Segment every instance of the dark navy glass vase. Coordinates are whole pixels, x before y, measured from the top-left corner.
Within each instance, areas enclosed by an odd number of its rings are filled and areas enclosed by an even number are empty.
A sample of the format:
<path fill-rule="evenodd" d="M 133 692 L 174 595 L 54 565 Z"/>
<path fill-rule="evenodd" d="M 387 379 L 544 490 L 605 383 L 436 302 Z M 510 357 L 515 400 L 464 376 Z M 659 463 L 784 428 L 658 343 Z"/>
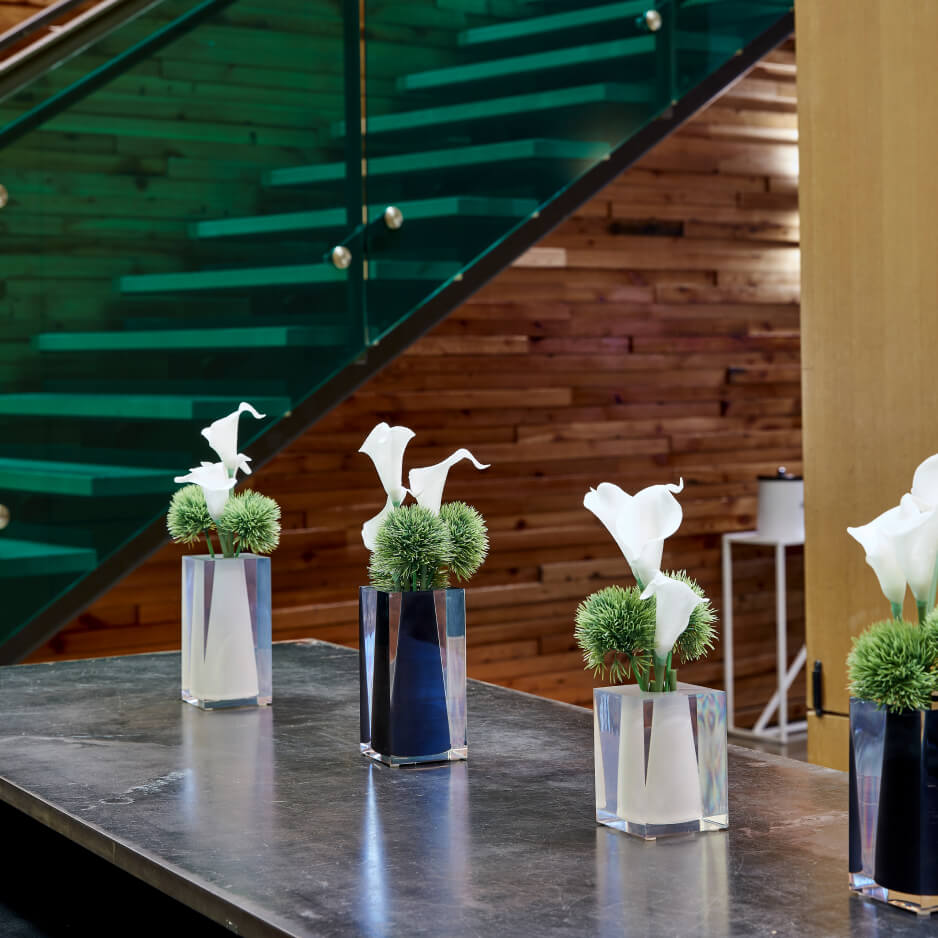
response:
<path fill-rule="evenodd" d="M 364 586 L 360 590 L 360 607 L 361 749 L 367 756 L 390 765 L 459 760 L 467 758 L 466 715 L 466 660 L 465 593 L 460 589 L 389 593 Z"/>
<path fill-rule="evenodd" d="M 887 713 L 872 702 L 853 698 L 850 703 L 850 882 L 853 889 L 872 898 L 924 914 L 938 910 L 938 710 Z"/>

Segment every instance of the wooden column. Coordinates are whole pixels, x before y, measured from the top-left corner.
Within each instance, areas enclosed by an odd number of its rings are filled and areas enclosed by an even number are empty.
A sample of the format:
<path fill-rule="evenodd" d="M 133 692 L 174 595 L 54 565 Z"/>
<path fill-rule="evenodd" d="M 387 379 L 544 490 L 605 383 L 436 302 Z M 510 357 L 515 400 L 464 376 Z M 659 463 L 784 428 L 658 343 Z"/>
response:
<path fill-rule="evenodd" d="M 938 89 L 938 2 L 918 0 L 897 4 L 889 0 L 798 0 L 796 4 L 801 173 L 804 454 L 806 485 L 806 603 L 809 669 L 816 659 L 822 661 L 824 709 L 846 715 L 849 706 L 844 662 L 852 639 L 872 621 L 888 617 L 889 610 L 859 546 L 844 531 L 849 524 L 863 524 L 894 504 L 909 489 L 915 465 L 938 449 Z M 809 725 L 809 757 L 822 764 L 847 768 L 847 719 L 826 715 Z"/>

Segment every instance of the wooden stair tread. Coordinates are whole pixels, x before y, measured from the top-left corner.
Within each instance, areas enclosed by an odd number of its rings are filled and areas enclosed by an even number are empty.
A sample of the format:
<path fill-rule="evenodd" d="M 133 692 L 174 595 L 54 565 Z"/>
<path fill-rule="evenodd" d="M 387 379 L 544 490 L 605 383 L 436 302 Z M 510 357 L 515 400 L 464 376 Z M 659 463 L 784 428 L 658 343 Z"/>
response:
<path fill-rule="evenodd" d="M 555 70 L 593 65 L 653 54 L 655 49 L 655 38 L 647 35 L 551 50 L 410 74 L 400 78 L 397 83 L 401 90 L 416 91 L 495 80 L 503 80 L 522 75 L 536 73 L 541 77 Z"/>
<path fill-rule="evenodd" d="M 621 2 L 571 11 L 535 16 L 529 18 L 467 29 L 460 33 L 458 40 L 461 46 L 474 46 L 495 42 L 528 39 L 532 37 L 557 33 L 564 34 L 573 29 L 616 22 L 643 14 L 648 8 L 648 3 L 643 0 L 636 2 Z"/>
<path fill-rule="evenodd" d="M 130 275 L 119 278 L 119 290 L 125 294 L 211 292 L 244 289 L 260 289 L 291 285 L 316 285 L 340 282 L 346 279 L 346 273 L 322 261 L 318 264 L 288 265 L 262 268 L 218 269 L 199 271 L 156 274 Z"/>
<path fill-rule="evenodd" d="M 654 90 L 646 83 L 633 83 L 601 83 L 522 94 L 499 98 L 426 108 L 383 115 L 369 119 L 367 133 L 372 136 L 432 129 L 448 125 L 473 125 L 482 122 L 535 117 L 542 119 L 545 112 L 556 116 L 556 112 L 567 109 L 578 109 L 603 105 L 650 104 Z M 341 121 L 333 125 L 333 137 L 343 137 L 345 132 L 345 122 Z"/>
<path fill-rule="evenodd" d="M 533 160 L 594 160 L 603 158 L 609 151 L 608 143 L 597 142 L 545 139 L 526 139 L 398 155 L 375 157 L 368 161 L 368 177 L 444 171 L 467 167 L 482 169 L 489 166 Z M 266 175 L 265 182 L 269 187 L 294 186 L 340 181 L 344 179 L 347 167 L 343 161 L 275 170 Z"/>
<path fill-rule="evenodd" d="M 106 332 L 61 332 L 40 334 L 36 339 L 36 347 L 43 352 L 136 351 L 207 349 L 280 348 L 299 347 L 335 347 L 343 344 L 344 335 L 338 327 L 291 326 L 284 325 L 235 328 L 170 329 L 147 329 Z"/>
<path fill-rule="evenodd" d="M 120 495 L 168 492 L 173 489 L 173 476 L 179 472 L 167 469 L 75 463 L 0 457 L 0 490 L 79 496 Z"/>
<path fill-rule="evenodd" d="M 237 218 L 223 219 L 198 223 L 193 228 L 194 237 L 204 238 L 250 236 L 347 227 L 345 209 L 326 209 Z M 492 198 L 469 196 L 449 196 L 397 203 L 407 224 L 456 216 L 484 218 L 521 218 L 537 209 L 538 202 L 532 199 Z M 370 219 L 379 218 L 387 206 L 382 205 L 369 208 Z"/>
<path fill-rule="evenodd" d="M 214 419 L 237 407 L 240 401 L 238 397 L 167 395 L 49 392 L 0 394 L 0 414 L 16 416 L 87 417 L 110 419 L 155 419 L 178 420 Z M 256 408 L 270 417 L 281 416 L 291 409 L 291 401 L 285 397 L 252 397 L 252 402 Z"/>
<path fill-rule="evenodd" d="M 87 572 L 97 565 L 97 555 L 95 550 L 88 548 L 21 540 L 0 535 L 0 578 L 39 575 L 46 575 Z"/>

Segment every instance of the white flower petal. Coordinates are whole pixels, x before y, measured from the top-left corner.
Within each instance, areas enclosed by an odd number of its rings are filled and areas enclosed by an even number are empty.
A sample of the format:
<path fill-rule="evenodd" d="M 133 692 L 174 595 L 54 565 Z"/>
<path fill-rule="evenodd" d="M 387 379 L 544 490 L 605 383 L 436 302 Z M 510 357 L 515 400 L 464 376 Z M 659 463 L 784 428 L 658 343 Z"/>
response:
<path fill-rule="evenodd" d="M 440 463 L 427 467 L 412 469 L 408 475 L 410 491 L 420 505 L 438 514 L 441 506 L 443 493 L 448 473 L 451 467 L 463 459 L 469 459 L 478 470 L 489 469 L 489 465 L 480 463 L 468 449 L 461 448 Z"/>
<path fill-rule="evenodd" d="M 376 544 L 376 538 L 378 531 L 386 518 L 394 509 L 394 504 L 389 496 L 384 508 L 375 516 L 363 524 L 362 531 L 362 538 L 365 546 L 370 552 L 374 551 Z"/>
<path fill-rule="evenodd" d="M 634 573 L 643 584 L 651 582 L 660 570 L 664 544 L 664 540 L 650 540 L 644 544 L 641 552 L 635 561 L 631 563 Z"/>
<path fill-rule="evenodd" d="M 679 484 L 653 485 L 641 490 L 635 494 L 626 512 L 618 519 L 618 529 L 623 540 L 630 545 L 630 549 L 636 556 L 640 554 L 647 542 L 666 539 L 677 531 L 683 519 L 682 507 L 672 493 L 680 493 L 683 489 L 683 479 Z"/>
<path fill-rule="evenodd" d="M 383 422 L 375 426 L 358 451 L 370 457 L 378 473 L 382 486 L 394 505 L 400 505 L 408 492 L 402 483 L 404 450 L 415 433 L 405 426 L 390 427 L 387 423 Z"/>
<path fill-rule="evenodd" d="M 938 505 L 938 453 L 923 461 L 915 470 L 911 491 L 911 495 L 921 500 L 928 505 Z"/>
<path fill-rule="evenodd" d="M 620 538 L 617 529 L 618 519 L 625 514 L 633 497 L 615 484 L 603 482 L 596 489 L 591 489 L 584 498 L 584 506 L 598 518 L 613 537 L 623 554 L 629 559 L 625 544 Z"/>
<path fill-rule="evenodd" d="M 192 468 L 187 475 L 176 477 L 174 481 L 178 483 L 191 483 L 198 484 L 203 490 L 208 511 L 212 518 L 217 521 L 223 512 L 231 490 L 237 483 L 236 479 L 228 474 L 227 468 L 223 462 L 215 463 L 204 462 L 198 467 Z"/>
<path fill-rule="evenodd" d="M 679 528 L 683 515 L 682 509 L 674 494 L 683 491 L 683 479 L 678 485 L 671 484 L 650 486 L 631 496 L 615 484 L 603 483 L 585 495 L 584 506 L 596 515 L 612 535 L 636 576 L 643 584 L 647 584 L 659 572 L 664 540 Z"/>
<path fill-rule="evenodd" d="M 902 604 L 906 589 L 906 578 L 896 554 L 894 542 L 885 529 L 890 517 L 900 513 L 900 509 L 896 507 L 885 512 L 866 525 L 847 528 L 848 534 L 860 543 L 865 552 L 867 564 L 872 568 L 888 601 L 893 604 Z"/>
<path fill-rule="evenodd" d="M 234 475 L 238 468 L 243 468 L 243 461 L 247 458 L 242 454 L 238 454 L 238 426 L 240 415 L 246 411 L 259 420 L 267 416 L 259 413 L 253 406 L 246 402 L 241 402 L 237 410 L 226 416 L 215 421 L 201 431 L 203 436 L 215 452 L 230 474 Z"/>
<path fill-rule="evenodd" d="M 928 598 L 938 552 L 938 506 L 925 506 L 912 495 L 903 495 L 898 511 L 885 512 L 886 519 L 883 524 L 884 533 L 891 541 L 895 557 L 910 588 L 918 602 L 925 602 Z"/>
<path fill-rule="evenodd" d="M 667 576 L 659 571 L 647 586 L 642 594 L 642 600 L 654 596 L 656 600 L 656 618 L 655 653 L 657 657 L 663 659 L 670 653 L 679 637 L 687 628 L 690 616 L 694 608 L 705 601 L 685 582 Z"/>

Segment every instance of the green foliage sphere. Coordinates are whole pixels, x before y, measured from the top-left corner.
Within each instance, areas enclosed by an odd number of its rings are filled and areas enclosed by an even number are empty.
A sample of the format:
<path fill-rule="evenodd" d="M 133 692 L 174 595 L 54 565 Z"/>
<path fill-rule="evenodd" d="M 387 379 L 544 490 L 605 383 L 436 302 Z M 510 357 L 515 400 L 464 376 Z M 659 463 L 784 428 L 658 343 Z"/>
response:
<path fill-rule="evenodd" d="M 683 662 L 695 661 L 702 657 L 713 648 L 716 638 L 716 613 L 702 588 L 684 571 L 672 571 L 667 575 L 688 585 L 704 602 L 697 605 L 691 613 L 687 627 L 677 640 L 675 647 Z"/>
<path fill-rule="evenodd" d="M 903 621 L 887 620 L 873 625 L 864 633 L 853 640 L 853 647 L 847 659 L 850 692 L 857 697 L 873 701 L 892 712 L 930 709 L 932 694 L 938 689 L 938 673 L 936 666 L 934 625 L 918 626 Z"/>
<path fill-rule="evenodd" d="M 487 530 L 483 517 L 476 509 L 462 502 L 452 502 L 441 505 L 440 518 L 448 526 L 452 550 L 448 566 L 458 580 L 466 581 L 478 570 L 487 556 L 489 545 Z"/>
<path fill-rule="evenodd" d="M 190 545 L 196 542 L 205 531 L 214 529 L 215 524 L 208 511 L 202 488 L 196 484 L 190 484 L 176 491 L 172 497 L 167 518 L 167 527 L 173 542 Z"/>
<path fill-rule="evenodd" d="M 429 509 L 413 504 L 394 509 L 387 517 L 377 532 L 370 566 L 371 584 L 380 589 L 411 590 L 437 588 L 445 579 L 444 567 L 450 564 L 452 557 L 452 546 L 448 525 Z"/>
<path fill-rule="evenodd" d="M 586 666 L 596 674 L 618 681 L 622 680 L 628 675 L 628 665 L 618 656 L 625 656 L 636 665 L 647 670 L 655 634 L 655 602 L 641 599 L 641 591 L 636 587 L 624 588 L 617 586 L 610 586 L 591 594 L 577 608 L 575 633 L 576 639 L 583 652 Z"/>
<path fill-rule="evenodd" d="M 264 555 L 271 553 L 279 546 L 281 527 L 281 508 L 272 498 L 251 490 L 230 497 L 218 522 L 218 530 L 237 539 L 239 550 Z"/>

